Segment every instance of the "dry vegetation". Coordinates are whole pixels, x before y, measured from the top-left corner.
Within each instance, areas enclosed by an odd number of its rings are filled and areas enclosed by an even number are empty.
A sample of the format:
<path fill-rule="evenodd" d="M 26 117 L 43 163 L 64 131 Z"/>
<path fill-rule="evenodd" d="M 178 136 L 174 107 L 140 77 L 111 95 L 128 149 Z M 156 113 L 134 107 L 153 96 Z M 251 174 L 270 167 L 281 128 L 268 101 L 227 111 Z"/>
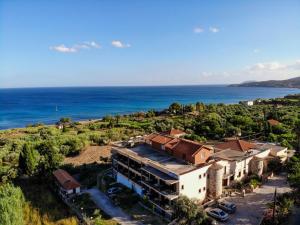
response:
<path fill-rule="evenodd" d="M 64 160 L 64 164 L 71 164 L 75 166 L 79 166 L 85 164 L 91 164 L 97 162 L 97 163 L 101 163 L 101 157 L 106 158 L 110 157 L 111 153 L 111 146 L 87 146 L 78 156 L 70 157 L 66 157 Z"/>

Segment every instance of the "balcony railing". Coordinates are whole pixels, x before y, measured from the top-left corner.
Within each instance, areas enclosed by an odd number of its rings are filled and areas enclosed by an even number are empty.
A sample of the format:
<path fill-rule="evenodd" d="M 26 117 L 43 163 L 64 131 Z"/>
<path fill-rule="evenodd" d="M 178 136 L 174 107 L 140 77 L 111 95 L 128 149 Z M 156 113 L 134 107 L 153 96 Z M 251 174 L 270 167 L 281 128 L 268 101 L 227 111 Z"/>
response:
<path fill-rule="evenodd" d="M 142 183 L 143 183 L 147 186 L 162 194 L 166 196 L 171 195 L 178 195 L 178 193 L 176 191 L 172 190 L 172 188 L 168 186 L 159 184 L 154 182 L 150 180 L 148 181 L 144 179 L 142 179 Z"/>
<path fill-rule="evenodd" d="M 172 208 L 169 203 L 162 201 L 157 198 L 154 198 L 148 195 L 148 199 L 151 204 L 152 204 L 160 210 L 163 211 L 171 217 L 174 212 Z"/>

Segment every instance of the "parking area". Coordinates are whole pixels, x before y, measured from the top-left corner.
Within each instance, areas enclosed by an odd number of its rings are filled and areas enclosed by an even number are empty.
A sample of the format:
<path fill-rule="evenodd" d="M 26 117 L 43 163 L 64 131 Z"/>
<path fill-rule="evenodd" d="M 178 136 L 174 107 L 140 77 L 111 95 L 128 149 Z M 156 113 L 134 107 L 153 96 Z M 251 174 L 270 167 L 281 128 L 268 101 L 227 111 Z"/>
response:
<path fill-rule="evenodd" d="M 235 197 L 229 197 L 225 199 L 236 204 L 237 208 L 235 213 L 229 215 L 229 221 L 221 223 L 218 223 L 224 225 L 258 225 L 262 218 L 265 209 L 268 202 L 272 201 L 274 194 L 275 189 L 277 186 L 277 193 L 281 193 L 288 192 L 291 190 L 288 185 L 286 181 L 286 175 L 282 175 L 278 176 L 275 176 L 269 179 L 268 183 L 265 184 L 261 187 L 257 189 L 252 193 L 248 194 L 244 197 L 237 196 Z"/>

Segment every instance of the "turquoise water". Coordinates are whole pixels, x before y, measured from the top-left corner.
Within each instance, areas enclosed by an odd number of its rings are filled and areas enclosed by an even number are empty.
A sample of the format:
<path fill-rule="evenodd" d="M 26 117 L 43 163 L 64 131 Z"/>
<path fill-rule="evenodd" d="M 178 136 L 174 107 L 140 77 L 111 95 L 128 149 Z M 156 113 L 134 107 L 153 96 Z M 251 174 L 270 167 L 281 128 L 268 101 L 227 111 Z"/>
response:
<path fill-rule="evenodd" d="M 98 118 L 102 117 L 106 115 L 122 114 L 153 109 L 159 110 L 167 107 L 173 102 L 177 101 L 183 103 L 194 103 L 198 101 L 206 103 L 236 103 L 242 100 L 250 100 L 258 98 L 266 98 L 279 97 L 294 93 L 299 93 L 300 89 L 278 88 L 237 87 L 217 86 L 206 86 L 171 86 L 149 87 L 83 87 L 61 88 L 30 88 L 8 89 L 0 89 L 0 129 L 19 127 L 23 127 L 29 124 L 41 122 L 47 124 L 55 123 L 62 117 L 70 117 L 74 120 L 80 120 Z"/>

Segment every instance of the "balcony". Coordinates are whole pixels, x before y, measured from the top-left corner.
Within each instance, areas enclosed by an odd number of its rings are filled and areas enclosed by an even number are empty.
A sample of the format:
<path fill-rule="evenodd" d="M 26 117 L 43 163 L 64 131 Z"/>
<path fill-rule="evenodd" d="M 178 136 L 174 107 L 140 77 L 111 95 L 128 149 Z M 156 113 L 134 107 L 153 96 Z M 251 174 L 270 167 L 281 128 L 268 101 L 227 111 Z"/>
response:
<path fill-rule="evenodd" d="M 141 186 L 141 175 L 137 174 L 137 173 L 127 169 L 129 168 L 124 166 L 123 166 L 120 164 L 116 165 L 118 166 L 114 166 L 115 171 L 116 171 L 121 174 L 125 177 L 129 179 L 133 182 Z"/>
<path fill-rule="evenodd" d="M 117 154 L 113 156 L 113 160 L 115 160 L 115 161 L 123 166 L 128 168 L 134 171 L 135 172 L 141 173 L 141 166 L 143 166 L 139 163 L 131 159 L 119 154 Z"/>
<path fill-rule="evenodd" d="M 155 208 L 155 212 L 159 213 L 161 215 L 166 218 L 171 219 L 173 215 L 174 212 L 171 205 L 171 201 L 165 198 L 161 197 L 157 194 L 149 192 L 147 192 L 146 195 L 148 197 L 148 201 L 152 204 L 153 204 Z"/>
<path fill-rule="evenodd" d="M 150 179 L 148 179 L 144 177 L 142 177 L 142 184 L 143 184 L 149 188 L 153 189 L 153 190 L 162 195 L 168 198 L 169 199 L 173 199 L 178 197 L 178 194 L 176 190 L 177 189 L 177 185 L 175 184 L 171 185 L 167 185 L 161 181 L 158 184 L 158 180 Z"/>

